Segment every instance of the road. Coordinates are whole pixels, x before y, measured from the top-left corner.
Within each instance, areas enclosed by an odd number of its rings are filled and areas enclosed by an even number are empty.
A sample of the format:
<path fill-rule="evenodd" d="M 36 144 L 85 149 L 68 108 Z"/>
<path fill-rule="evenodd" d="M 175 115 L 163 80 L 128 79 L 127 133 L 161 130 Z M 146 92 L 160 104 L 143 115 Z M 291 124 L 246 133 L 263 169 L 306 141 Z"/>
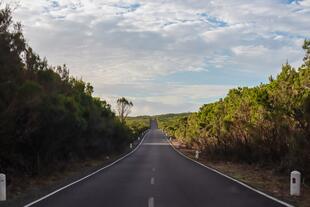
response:
<path fill-rule="evenodd" d="M 190 160 L 185 158 L 176 152 L 169 144 L 166 139 L 164 134 L 158 129 L 155 121 L 153 121 L 150 129 L 139 148 L 131 155 L 117 163 L 88 178 L 50 196 L 30 206 L 39 207 L 146 207 L 202 207 L 211 206 L 218 207 L 222 206 L 237 207 L 275 207 L 283 205 L 245 187 Z"/>

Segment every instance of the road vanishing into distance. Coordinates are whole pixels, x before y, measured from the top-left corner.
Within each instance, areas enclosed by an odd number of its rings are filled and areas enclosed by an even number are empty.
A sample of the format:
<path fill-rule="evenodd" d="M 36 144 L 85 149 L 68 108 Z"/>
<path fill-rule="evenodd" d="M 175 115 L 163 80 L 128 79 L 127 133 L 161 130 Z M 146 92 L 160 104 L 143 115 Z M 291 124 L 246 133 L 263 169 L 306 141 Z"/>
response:
<path fill-rule="evenodd" d="M 156 121 L 152 121 L 150 130 L 145 134 L 143 142 L 137 150 L 127 157 L 107 168 L 99 172 L 56 193 L 28 206 L 41 207 L 209 207 L 268 207 L 285 206 L 280 203 L 256 192 L 236 182 L 206 168 L 182 156 L 171 147 L 162 131 L 158 129 Z"/>

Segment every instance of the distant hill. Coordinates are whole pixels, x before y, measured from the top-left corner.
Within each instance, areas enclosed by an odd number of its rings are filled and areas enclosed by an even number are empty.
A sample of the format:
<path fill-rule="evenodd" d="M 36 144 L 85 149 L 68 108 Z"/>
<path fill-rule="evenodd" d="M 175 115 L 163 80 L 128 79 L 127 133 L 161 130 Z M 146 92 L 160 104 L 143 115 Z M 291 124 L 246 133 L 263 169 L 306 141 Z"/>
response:
<path fill-rule="evenodd" d="M 189 112 L 185 112 L 183 113 L 173 113 L 163 114 L 152 116 L 155 118 L 172 118 L 172 117 L 174 118 L 188 116 L 193 113 Z"/>

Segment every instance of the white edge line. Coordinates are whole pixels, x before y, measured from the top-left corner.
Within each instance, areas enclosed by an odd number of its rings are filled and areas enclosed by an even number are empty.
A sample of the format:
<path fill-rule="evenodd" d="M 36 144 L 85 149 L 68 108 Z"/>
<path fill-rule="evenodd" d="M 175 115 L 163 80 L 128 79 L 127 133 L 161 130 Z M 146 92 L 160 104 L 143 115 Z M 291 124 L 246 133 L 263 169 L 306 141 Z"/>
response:
<path fill-rule="evenodd" d="M 227 178 L 253 191 L 255 191 L 255 192 L 281 204 L 288 207 L 294 207 L 294 206 L 276 198 L 250 186 L 238 180 L 223 173 L 215 169 L 205 165 L 187 156 L 175 148 L 168 139 L 167 139 L 171 147 L 178 153 L 184 157 L 210 170 Z"/>
<path fill-rule="evenodd" d="M 149 130 L 146 130 L 142 140 L 140 141 L 139 145 L 137 145 L 135 149 L 131 151 L 122 157 L 111 163 L 95 171 L 88 175 L 73 182 L 54 191 L 34 201 L 30 203 L 25 205 L 24 207 L 28 207 L 33 205 L 61 191 L 71 186 L 88 178 L 109 167 L 110 167 L 115 164 L 132 154 L 140 147 L 143 142 L 145 137 L 147 134 Z"/>

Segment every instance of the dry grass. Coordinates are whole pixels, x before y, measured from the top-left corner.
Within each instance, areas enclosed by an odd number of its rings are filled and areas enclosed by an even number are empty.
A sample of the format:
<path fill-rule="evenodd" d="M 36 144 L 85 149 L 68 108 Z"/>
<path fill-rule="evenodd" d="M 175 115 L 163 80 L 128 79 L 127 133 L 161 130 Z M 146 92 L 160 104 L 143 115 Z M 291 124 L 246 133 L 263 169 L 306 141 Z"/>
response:
<path fill-rule="evenodd" d="M 263 168 L 258 166 L 252 165 L 229 162 L 209 160 L 207 157 L 200 157 L 198 161 L 219 171 L 245 183 L 268 194 L 278 198 L 299 207 L 310 207 L 310 187 L 305 185 L 302 186 L 301 193 L 301 197 L 293 197 L 289 195 L 289 182 L 290 180 L 289 175 L 280 175 L 275 173 L 273 169 L 269 168 Z M 174 141 L 173 144 L 176 148 L 189 157 L 194 158 L 195 150 L 183 148 L 178 143 Z"/>

